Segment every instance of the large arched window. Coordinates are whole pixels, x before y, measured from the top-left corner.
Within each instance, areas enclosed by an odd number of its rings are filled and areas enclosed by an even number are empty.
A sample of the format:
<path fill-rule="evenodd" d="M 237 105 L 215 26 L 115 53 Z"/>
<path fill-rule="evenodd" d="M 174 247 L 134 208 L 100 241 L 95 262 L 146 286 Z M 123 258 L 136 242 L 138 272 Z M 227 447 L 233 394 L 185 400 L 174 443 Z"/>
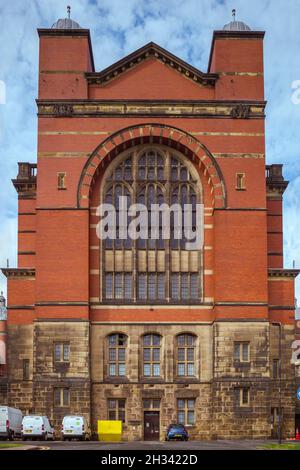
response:
<path fill-rule="evenodd" d="M 184 234 L 178 239 L 178 218 L 184 215 L 174 209 L 170 213 L 170 237 L 165 239 L 163 216 L 159 214 L 155 240 L 151 231 L 153 227 L 150 210 L 152 204 L 163 205 L 192 204 L 192 227 L 195 231 L 196 219 L 196 204 L 202 202 L 202 189 L 199 176 L 192 163 L 185 157 L 176 151 L 163 146 L 154 145 L 150 147 L 142 146 L 118 156 L 111 164 L 104 175 L 102 187 L 101 202 L 112 204 L 116 207 L 117 233 L 123 228 L 119 221 L 119 196 L 126 197 L 128 207 L 132 204 L 142 204 L 147 208 L 148 218 L 148 232 L 146 237 L 133 240 L 128 236 L 123 239 L 107 239 L 101 242 L 102 289 L 102 302 L 146 303 L 150 304 L 171 303 L 175 304 L 200 302 L 202 297 L 202 250 L 187 250 Z M 134 217 L 128 217 L 127 227 Z M 140 232 L 146 231 L 145 227 L 139 227 Z"/>

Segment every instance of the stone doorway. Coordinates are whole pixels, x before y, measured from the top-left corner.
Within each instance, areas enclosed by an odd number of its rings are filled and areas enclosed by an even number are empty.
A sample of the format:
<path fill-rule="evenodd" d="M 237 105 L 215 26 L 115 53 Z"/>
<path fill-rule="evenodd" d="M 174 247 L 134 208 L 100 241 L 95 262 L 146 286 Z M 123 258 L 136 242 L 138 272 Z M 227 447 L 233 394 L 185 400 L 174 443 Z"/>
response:
<path fill-rule="evenodd" d="M 158 411 L 145 411 L 144 414 L 144 440 L 147 441 L 155 441 L 159 440 L 160 434 L 160 412 Z"/>

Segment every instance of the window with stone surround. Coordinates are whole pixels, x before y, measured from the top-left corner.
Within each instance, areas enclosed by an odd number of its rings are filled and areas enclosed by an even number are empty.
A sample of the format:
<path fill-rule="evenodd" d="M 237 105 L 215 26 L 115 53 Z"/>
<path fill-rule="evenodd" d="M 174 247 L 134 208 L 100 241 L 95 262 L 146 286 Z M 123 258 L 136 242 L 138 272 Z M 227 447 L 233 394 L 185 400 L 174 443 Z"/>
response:
<path fill-rule="evenodd" d="M 67 364 L 70 360 L 70 343 L 68 342 L 55 342 L 54 345 L 54 362 L 57 363 L 63 362 Z"/>
<path fill-rule="evenodd" d="M 108 399 L 108 420 L 114 420 L 121 421 L 125 424 L 126 413 L 125 408 L 126 410 L 126 400 L 124 399 L 120 399 L 110 398 L 112 399 Z"/>
<path fill-rule="evenodd" d="M 54 391 L 54 406 L 59 407 L 66 407 L 70 406 L 70 389 L 68 388 L 55 388 Z"/>
<path fill-rule="evenodd" d="M 248 387 L 240 387 L 236 389 L 236 396 L 237 406 L 242 408 L 245 407 L 249 407 L 250 405 L 250 388 Z"/>
<path fill-rule="evenodd" d="M 124 334 L 111 334 L 108 338 L 108 377 L 126 377 L 126 356 L 127 336 Z"/>
<path fill-rule="evenodd" d="M 29 380 L 30 376 L 30 363 L 29 359 L 23 359 L 23 380 Z"/>
<path fill-rule="evenodd" d="M 177 399 L 177 415 L 178 423 L 186 426 L 189 425 L 194 425 L 195 423 L 195 399 L 179 399 L 181 398 Z"/>
<path fill-rule="evenodd" d="M 235 342 L 234 345 L 234 360 L 235 362 L 246 363 L 250 361 L 250 343 L 248 342 Z"/>
<path fill-rule="evenodd" d="M 143 336 L 143 376 L 146 378 L 156 378 L 160 377 L 161 373 L 161 336 L 156 334 L 147 334 Z"/>
<path fill-rule="evenodd" d="M 181 334 L 176 337 L 177 355 L 177 369 L 176 373 L 178 377 L 195 377 L 195 358 L 196 336 L 191 334 Z"/>
<path fill-rule="evenodd" d="M 107 303 L 114 301 L 145 304 L 154 303 L 167 303 L 180 304 L 188 302 L 202 302 L 202 262 L 203 254 L 201 250 L 185 250 L 186 238 L 176 239 L 178 212 L 174 209 L 170 218 L 170 239 L 164 239 L 161 212 L 158 220 L 157 239 L 151 237 L 151 221 L 150 212 L 151 204 L 192 204 L 192 223 L 194 231 L 196 224 L 196 204 L 202 202 L 202 188 L 199 175 L 191 162 L 181 154 L 164 146 L 139 146 L 134 150 L 127 151 L 115 158 L 104 175 L 101 191 L 101 202 L 113 205 L 116 209 L 117 239 L 108 239 L 100 241 L 101 277 L 101 300 Z M 126 198 L 128 207 L 134 203 L 141 203 L 147 207 L 149 225 L 147 234 L 142 226 L 139 231 L 144 233 L 145 239 L 131 240 L 127 233 L 122 240 L 118 238 L 123 226 L 119 219 L 121 211 L 119 196 Z M 128 217 L 126 232 L 130 222 L 134 217 Z"/>

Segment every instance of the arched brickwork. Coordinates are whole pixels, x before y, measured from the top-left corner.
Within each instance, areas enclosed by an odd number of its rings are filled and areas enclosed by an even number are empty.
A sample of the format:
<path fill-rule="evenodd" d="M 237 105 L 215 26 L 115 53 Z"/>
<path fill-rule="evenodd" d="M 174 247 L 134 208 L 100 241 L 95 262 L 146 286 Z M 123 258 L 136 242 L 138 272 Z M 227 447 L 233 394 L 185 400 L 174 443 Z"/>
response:
<path fill-rule="evenodd" d="M 225 182 L 221 171 L 214 157 L 205 146 L 197 139 L 186 132 L 179 129 L 162 124 L 143 124 L 129 127 L 121 130 L 110 136 L 101 143 L 93 152 L 86 163 L 81 175 L 78 187 L 77 199 L 78 207 L 81 208 L 89 207 L 89 202 L 90 194 L 99 165 L 107 160 L 110 161 L 114 156 L 132 146 L 147 143 L 155 143 L 164 144 L 174 148 L 181 152 L 193 161 L 203 168 L 203 173 L 207 179 L 212 191 L 214 204 L 214 208 L 225 208 L 227 203 Z"/>

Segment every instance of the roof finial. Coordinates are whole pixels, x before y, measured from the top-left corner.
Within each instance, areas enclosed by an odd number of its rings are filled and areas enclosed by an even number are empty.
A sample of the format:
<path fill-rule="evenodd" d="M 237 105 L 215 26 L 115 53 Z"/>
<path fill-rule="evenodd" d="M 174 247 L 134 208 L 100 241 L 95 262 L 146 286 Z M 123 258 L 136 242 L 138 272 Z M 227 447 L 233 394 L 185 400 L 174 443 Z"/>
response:
<path fill-rule="evenodd" d="M 233 21 L 235 21 L 236 17 L 236 9 L 232 9 L 232 13 Z"/>
<path fill-rule="evenodd" d="M 69 4 L 67 7 L 68 20 L 69 19 L 70 19 L 71 8 Z"/>

